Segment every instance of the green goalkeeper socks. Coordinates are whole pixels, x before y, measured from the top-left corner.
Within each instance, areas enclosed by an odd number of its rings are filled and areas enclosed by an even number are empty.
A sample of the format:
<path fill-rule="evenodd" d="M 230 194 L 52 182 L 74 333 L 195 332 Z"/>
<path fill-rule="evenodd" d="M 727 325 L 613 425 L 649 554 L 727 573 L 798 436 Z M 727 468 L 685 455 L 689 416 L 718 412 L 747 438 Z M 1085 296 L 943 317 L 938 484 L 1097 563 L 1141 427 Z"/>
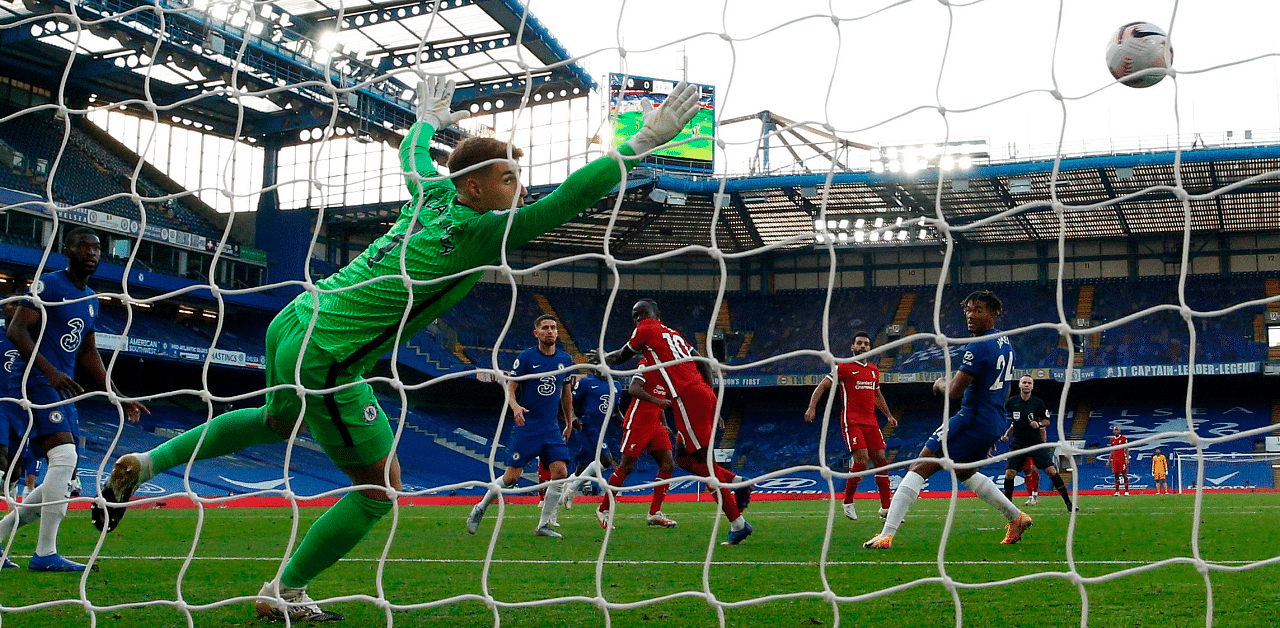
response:
<path fill-rule="evenodd" d="M 335 563 L 358 544 L 381 518 L 391 510 L 392 502 L 372 499 L 354 490 L 346 495 L 325 513 L 311 526 L 286 566 L 280 581 L 286 587 L 298 588 L 307 586 L 314 577 Z"/>
<path fill-rule="evenodd" d="M 265 407 L 236 410 L 217 416 L 199 428 L 189 430 L 151 450 L 153 469 L 156 474 L 188 462 L 199 443 L 198 460 L 212 458 L 236 452 L 253 445 L 278 442 L 282 439 L 267 426 Z M 207 436 L 200 442 L 201 434 L 207 431 Z"/>

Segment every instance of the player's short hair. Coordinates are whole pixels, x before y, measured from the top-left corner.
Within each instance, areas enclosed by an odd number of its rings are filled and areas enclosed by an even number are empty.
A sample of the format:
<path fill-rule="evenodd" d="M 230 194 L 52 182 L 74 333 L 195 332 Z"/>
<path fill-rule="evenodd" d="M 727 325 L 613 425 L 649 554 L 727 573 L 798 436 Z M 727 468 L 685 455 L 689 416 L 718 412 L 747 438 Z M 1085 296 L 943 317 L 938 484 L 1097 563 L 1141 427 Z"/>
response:
<path fill-rule="evenodd" d="M 976 290 L 964 298 L 961 303 L 962 306 L 976 301 L 981 302 L 996 315 L 1002 313 L 1002 302 L 991 290 Z"/>
<path fill-rule="evenodd" d="M 69 247 L 74 246 L 80 239 L 90 237 L 97 238 L 99 237 L 93 229 L 86 227 L 77 227 L 66 232 L 63 239 L 63 247 Z"/>
<path fill-rule="evenodd" d="M 500 159 L 505 160 L 509 158 L 518 159 L 524 155 L 522 150 L 507 143 L 493 138 L 471 137 L 463 140 L 452 152 L 447 161 L 447 167 L 451 173 L 457 173 L 472 166 L 494 159 Z M 483 171 L 488 167 L 472 171 L 477 174 Z"/>
<path fill-rule="evenodd" d="M 642 310 L 650 312 L 651 316 L 656 319 L 660 319 L 660 309 L 655 300 L 646 298 L 640 300 L 635 303 L 632 309 L 633 319 L 635 318 L 635 313 Z"/>
<path fill-rule="evenodd" d="M 864 337 L 868 338 L 869 341 L 873 341 L 873 338 L 870 333 L 864 330 L 859 330 L 854 333 L 852 337 L 854 343 L 858 339 L 856 338 Z"/>
<path fill-rule="evenodd" d="M 555 316 L 548 314 L 544 314 L 537 317 L 534 322 L 534 329 L 538 329 L 543 321 L 550 320 L 558 324 L 558 320 Z"/>

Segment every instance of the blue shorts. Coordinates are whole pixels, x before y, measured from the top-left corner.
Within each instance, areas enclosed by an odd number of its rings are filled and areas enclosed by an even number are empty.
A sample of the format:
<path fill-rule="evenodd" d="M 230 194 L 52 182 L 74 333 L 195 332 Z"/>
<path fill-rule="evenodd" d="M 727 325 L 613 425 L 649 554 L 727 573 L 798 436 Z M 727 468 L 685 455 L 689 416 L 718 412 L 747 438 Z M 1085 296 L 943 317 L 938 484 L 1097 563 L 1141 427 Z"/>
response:
<path fill-rule="evenodd" d="M 575 431 L 570 438 L 569 447 L 574 453 L 573 461 L 575 465 L 588 465 L 597 460 L 597 453 L 596 449 L 599 442 L 599 430 L 584 426 L 583 431 Z M 607 443 L 601 448 L 601 453 L 611 453 Z"/>
<path fill-rule="evenodd" d="M 34 442 L 46 436 L 61 433 L 70 433 L 75 444 L 79 442 L 78 414 L 73 403 L 63 401 L 59 393 L 46 383 L 29 383 L 27 387 L 27 396 L 32 404 L 51 405 L 42 409 L 32 407 L 35 421 L 30 438 Z M 41 449 L 37 454 L 43 456 L 45 452 Z"/>
<path fill-rule="evenodd" d="M 519 429 L 514 429 L 507 447 L 508 451 L 507 467 L 525 467 L 536 458 L 540 458 L 543 464 L 548 466 L 555 461 L 568 462 L 571 458 L 569 449 L 564 440 L 561 431 L 557 428 L 552 430 L 537 432 L 525 432 Z"/>
<path fill-rule="evenodd" d="M 38 476 L 40 471 L 41 459 L 34 454 L 32 447 L 29 442 L 23 453 L 23 476 L 31 475 Z"/>
<path fill-rule="evenodd" d="M 952 460 L 962 463 L 976 462 L 989 457 L 991 448 L 999 439 L 1002 433 L 998 426 L 990 426 L 972 421 L 964 412 L 959 412 L 948 420 L 947 447 L 946 452 Z M 926 441 L 924 446 L 939 457 L 943 456 L 944 452 L 942 445 L 942 426 Z"/>
<path fill-rule="evenodd" d="M 2 401 L 0 405 L 0 445 L 9 448 L 12 454 L 14 450 L 18 449 L 27 424 L 25 413 L 17 402 Z"/>

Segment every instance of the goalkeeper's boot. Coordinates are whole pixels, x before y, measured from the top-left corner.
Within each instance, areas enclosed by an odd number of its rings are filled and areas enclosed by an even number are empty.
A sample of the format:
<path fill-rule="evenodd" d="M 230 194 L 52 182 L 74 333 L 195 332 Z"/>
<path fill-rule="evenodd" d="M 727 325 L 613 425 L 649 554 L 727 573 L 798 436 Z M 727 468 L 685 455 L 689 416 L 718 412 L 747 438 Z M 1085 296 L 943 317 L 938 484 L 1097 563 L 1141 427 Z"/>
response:
<path fill-rule="evenodd" d="M 843 510 L 844 514 L 848 519 L 853 520 L 857 520 L 858 518 L 855 505 L 853 502 L 843 503 Z"/>
<path fill-rule="evenodd" d="M 741 511 L 745 511 L 749 506 L 751 499 L 752 489 L 752 485 L 746 485 L 744 486 L 733 490 L 737 507 Z"/>
<path fill-rule="evenodd" d="M 28 566 L 28 570 L 36 572 L 82 572 L 86 570 L 87 566 L 64 558 L 57 553 L 53 553 L 46 556 L 33 555 Z"/>
<path fill-rule="evenodd" d="M 601 528 L 607 530 L 615 529 L 610 520 L 610 511 L 604 510 L 604 511 L 597 509 L 595 513 L 596 518 Z"/>
<path fill-rule="evenodd" d="M 674 528 L 677 526 L 677 522 L 669 518 L 659 510 L 658 512 L 648 515 L 647 520 L 647 524 L 651 526 L 660 526 L 666 528 Z"/>
<path fill-rule="evenodd" d="M 563 538 L 562 534 L 556 531 L 549 524 L 538 527 L 535 531 L 536 536 L 555 538 Z"/>
<path fill-rule="evenodd" d="M 894 535 L 887 535 L 882 533 L 863 543 L 863 547 L 869 549 L 891 549 Z"/>
<path fill-rule="evenodd" d="M 135 454 L 124 454 L 115 462 L 108 480 L 99 492 L 106 502 L 120 504 L 115 506 L 109 505 L 104 507 L 95 502 L 91 506 L 91 521 L 98 530 L 105 528 L 109 532 L 115 529 L 125 514 L 127 509 L 123 504 L 127 503 L 142 482 L 149 478 L 143 478 L 145 472 L 142 458 Z"/>
<path fill-rule="evenodd" d="M 478 503 L 471 511 L 466 521 L 466 526 L 468 533 L 473 535 L 477 533 L 481 521 L 485 513 L 485 509 L 481 508 Z"/>
<path fill-rule="evenodd" d="M 255 600 L 255 608 L 258 616 L 280 621 L 286 620 L 286 615 L 290 622 L 312 622 L 341 621 L 345 619 L 345 615 L 321 609 L 306 593 L 305 587 L 295 589 L 282 587 L 277 595 L 276 582 L 266 582 L 257 594 L 264 599 Z"/>
<path fill-rule="evenodd" d="M 753 528 L 749 522 L 744 522 L 744 527 L 739 530 L 730 530 L 726 541 L 721 543 L 723 545 L 736 545 L 740 543 L 753 533 Z"/>
<path fill-rule="evenodd" d="M 1013 521 L 1009 522 L 1006 526 L 1007 533 L 1001 544 L 1017 544 L 1021 539 L 1024 532 L 1032 526 L 1033 522 L 1031 517 L 1025 513 L 1020 513 L 1018 517 Z"/>
<path fill-rule="evenodd" d="M 0 569 L 13 569 L 20 568 L 20 566 L 7 558 L 7 557 L 2 558 L 2 563 L 0 563 Z"/>

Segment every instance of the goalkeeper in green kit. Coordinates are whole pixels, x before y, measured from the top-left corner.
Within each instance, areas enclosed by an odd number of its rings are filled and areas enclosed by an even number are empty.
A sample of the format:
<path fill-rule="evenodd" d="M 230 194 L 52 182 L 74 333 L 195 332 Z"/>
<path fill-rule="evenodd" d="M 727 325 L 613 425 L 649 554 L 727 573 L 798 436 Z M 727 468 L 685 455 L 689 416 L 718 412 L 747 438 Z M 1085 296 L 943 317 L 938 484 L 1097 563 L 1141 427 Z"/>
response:
<path fill-rule="evenodd" d="M 459 144 L 447 161 L 452 178 L 441 178 L 430 160 L 429 147 L 433 134 L 467 116 L 450 110 L 454 83 L 430 76 L 418 87 L 418 117 L 399 149 L 411 198 L 390 230 L 342 270 L 297 297 L 274 318 L 266 335 L 266 373 L 268 389 L 265 407 L 230 411 L 145 453 L 126 454 L 118 458 L 91 514 L 95 527 L 113 530 L 125 514 L 125 505 L 141 483 L 176 466 L 290 438 L 302 419 L 335 465 L 356 484 L 377 487 L 349 492 L 310 527 L 278 578 L 264 584 L 257 596 L 256 611 L 266 617 L 296 621 L 335 621 L 344 616 L 320 608 L 305 592 L 310 581 L 349 552 L 392 507 L 393 492 L 401 489 L 399 463 L 392 449 L 393 431 L 363 374 L 396 344 L 413 336 L 464 297 L 481 277 L 478 267 L 498 262 L 506 233 L 506 249 L 512 250 L 571 219 L 606 195 L 640 157 L 674 138 L 698 110 L 698 89 L 681 82 L 660 107 L 648 109 L 643 127 L 616 152 L 585 165 L 548 196 L 522 208 L 524 193 L 515 161 L 523 152 L 496 139 L 468 138 Z M 296 385 L 309 391 L 300 397 Z"/>

